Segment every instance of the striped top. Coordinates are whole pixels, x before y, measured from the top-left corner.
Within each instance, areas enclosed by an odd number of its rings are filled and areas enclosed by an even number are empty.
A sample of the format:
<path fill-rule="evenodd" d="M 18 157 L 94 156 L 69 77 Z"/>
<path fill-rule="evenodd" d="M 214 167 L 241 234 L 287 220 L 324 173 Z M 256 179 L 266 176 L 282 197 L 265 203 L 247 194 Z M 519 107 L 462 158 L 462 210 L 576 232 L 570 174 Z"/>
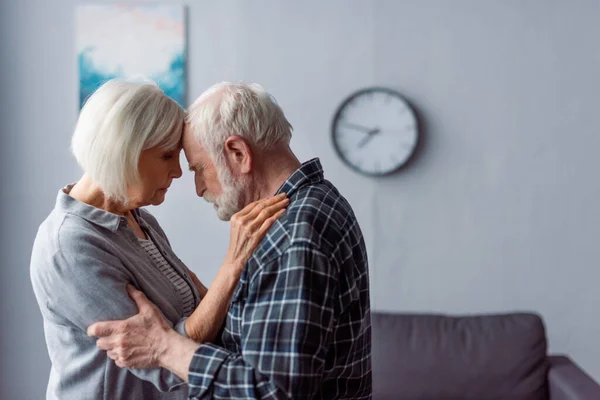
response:
<path fill-rule="evenodd" d="M 175 271 L 169 263 L 165 259 L 152 240 L 147 240 L 139 238 L 138 239 L 141 245 L 161 272 L 170 280 L 180 297 L 183 305 L 183 311 L 184 317 L 189 317 L 194 310 L 194 298 L 191 287 L 186 282 L 177 271 Z"/>

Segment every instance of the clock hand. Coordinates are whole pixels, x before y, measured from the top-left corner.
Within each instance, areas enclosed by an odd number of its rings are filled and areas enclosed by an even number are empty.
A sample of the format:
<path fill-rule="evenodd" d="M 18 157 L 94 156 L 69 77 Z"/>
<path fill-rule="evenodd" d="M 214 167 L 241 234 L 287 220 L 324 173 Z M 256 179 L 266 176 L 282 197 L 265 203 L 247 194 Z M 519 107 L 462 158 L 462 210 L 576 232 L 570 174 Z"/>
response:
<path fill-rule="evenodd" d="M 361 140 L 362 141 L 358 143 L 358 148 L 362 148 L 363 147 L 371 140 L 372 136 L 370 135 L 367 136 Z"/>
<path fill-rule="evenodd" d="M 358 144 L 358 148 L 361 148 L 365 146 L 376 134 L 380 133 L 380 129 L 378 127 L 367 132 L 367 136 L 361 140 Z"/>
<path fill-rule="evenodd" d="M 368 133 L 372 131 L 372 129 L 364 126 L 348 122 L 343 121 L 339 122 L 344 126 L 351 129 L 357 130 L 363 132 Z"/>

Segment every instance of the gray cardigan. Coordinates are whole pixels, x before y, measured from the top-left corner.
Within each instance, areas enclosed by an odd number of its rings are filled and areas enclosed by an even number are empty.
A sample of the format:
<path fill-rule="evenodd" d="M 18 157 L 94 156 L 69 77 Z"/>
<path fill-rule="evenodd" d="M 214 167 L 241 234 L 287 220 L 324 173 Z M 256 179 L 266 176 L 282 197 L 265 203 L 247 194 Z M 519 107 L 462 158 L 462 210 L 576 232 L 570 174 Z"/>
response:
<path fill-rule="evenodd" d="M 83 203 L 68 195 L 65 188 L 59 192 L 54 210 L 40 226 L 33 247 L 31 262 L 31 278 L 34 290 L 43 318 L 46 341 L 52 365 L 47 391 L 47 399 L 187 399 L 187 385 L 176 376 L 164 369 L 137 370 L 120 368 L 95 346 L 95 339 L 87 336 L 86 331 L 89 325 L 97 321 L 124 319 L 137 313 L 137 308 L 126 292 L 126 284 L 131 283 L 146 294 L 180 333 L 184 333 L 183 303 L 171 282 L 156 268 L 131 229 L 127 228 L 127 219 Z M 196 307 L 199 302 L 199 295 L 183 263 L 174 254 L 166 236 L 155 219 L 146 211 L 137 209 L 135 215 L 141 227 L 145 229 L 165 258 L 193 289 Z"/>

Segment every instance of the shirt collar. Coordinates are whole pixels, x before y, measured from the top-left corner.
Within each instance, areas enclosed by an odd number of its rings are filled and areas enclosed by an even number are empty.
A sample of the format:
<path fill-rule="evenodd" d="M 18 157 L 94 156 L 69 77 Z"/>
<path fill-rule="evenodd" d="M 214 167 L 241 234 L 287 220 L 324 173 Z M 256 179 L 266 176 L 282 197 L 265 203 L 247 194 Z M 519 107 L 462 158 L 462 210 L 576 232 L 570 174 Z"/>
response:
<path fill-rule="evenodd" d="M 310 184 L 315 184 L 324 181 L 324 173 L 319 158 L 314 158 L 302 164 L 297 170 L 292 173 L 279 189 L 276 194 L 285 193 L 289 197 L 301 187 Z"/>
<path fill-rule="evenodd" d="M 56 209 L 78 216 L 94 224 L 103 227 L 115 233 L 118 229 L 121 223 L 127 224 L 127 218 L 95 207 L 82 202 L 72 197 L 68 194 L 74 185 L 72 184 L 59 190 L 56 202 Z"/>

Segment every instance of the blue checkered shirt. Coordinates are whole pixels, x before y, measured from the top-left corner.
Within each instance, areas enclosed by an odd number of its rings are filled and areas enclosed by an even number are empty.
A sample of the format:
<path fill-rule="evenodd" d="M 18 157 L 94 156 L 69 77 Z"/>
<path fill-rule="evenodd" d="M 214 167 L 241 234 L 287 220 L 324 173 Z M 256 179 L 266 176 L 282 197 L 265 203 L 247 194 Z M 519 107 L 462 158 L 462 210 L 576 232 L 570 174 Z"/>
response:
<path fill-rule="evenodd" d="M 234 293 L 230 309 L 218 343 L 201 345 L 194 356 L 189 369 L 190 398 L 258 399 L 370 399 L 372 391 L 371 364 L 371 336 L 368 261 L 361 230 L 350 206 L 333 185 L 325 179 L 318 158 L 305 163 L 291 175 L 278 191 L 287 193 L 291 201 L 286 212 L 273 226 L 253 256 L 248 262 Z"/>

